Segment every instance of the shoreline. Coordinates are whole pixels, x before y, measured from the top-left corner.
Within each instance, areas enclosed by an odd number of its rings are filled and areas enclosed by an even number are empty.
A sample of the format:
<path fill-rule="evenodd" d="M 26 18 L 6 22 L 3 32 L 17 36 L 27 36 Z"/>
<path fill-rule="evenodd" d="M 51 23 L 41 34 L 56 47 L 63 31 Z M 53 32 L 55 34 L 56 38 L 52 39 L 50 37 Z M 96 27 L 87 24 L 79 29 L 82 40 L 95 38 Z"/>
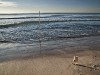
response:
<path fill-rule="evenodd" d="M 49 42 L 49 44 L 46 43 L 42 44 L 42 50 L 40 54 L 39 46 L 38 46 L 35 48 L 31 45 L 30 46 L 18 47 L 16 49 L 16 44 L 14 48 L 10 48 L 4 51 L 4 53 L 0 54 L 0 75 L 100 75 L 100 40 L 100 36 L 95 36 L 97 37 L 81 38 L 75 39 L 71 39 L 64 41 L 64 40 L 53 42 Z M 72 64 L 73 56 L 75 56 L 75 55 L 79 56 L 79 65 L 74 65 Z M 17 46 L 19 46 L 18 44 Z M 37 49 L 35 50 L 33 49 Z M 2 62 L 1 60 L 2 58 Z"/>
<path fill-rule="evenodd" d="M 10 43 L 4 43 L 0 44 L 0 62 L 3 62 L 7 60 L 7 61 L 12 60 L 21 59 L 25 58 L 38 57 L 42 55 L 44 56 L 46 55 L 53 56 L 62 54 L 62 55 L 66 53 L 68 54 L 69 52 L 69 56 L 71 54 L 75 54 L 79 52 L 90 51 L 100 51 L 100 36 L 94 36 L 92 37 L 76 38 L 72 39 L 62 40 L 58 40 L 47 42 L 49 41 L 45 42 L 42 42 L 41 45 L 41 49 L 40 51 L 40 47 L 39 43 L 33 44 L 26 44 Z"/>

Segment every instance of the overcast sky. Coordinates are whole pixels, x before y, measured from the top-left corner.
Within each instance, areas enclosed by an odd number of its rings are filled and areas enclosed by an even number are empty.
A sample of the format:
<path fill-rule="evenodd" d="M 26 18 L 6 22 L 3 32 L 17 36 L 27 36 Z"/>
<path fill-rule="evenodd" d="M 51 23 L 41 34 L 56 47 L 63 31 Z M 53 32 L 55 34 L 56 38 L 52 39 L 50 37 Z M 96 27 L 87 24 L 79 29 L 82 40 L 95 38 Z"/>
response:
<path fill-rule="evenodd" d="M 0 0 L 0 13 L 36 13 L 40 10 L 42 12 L 59 12 L 74 13 L 100 13 L 100 0 Z"/>

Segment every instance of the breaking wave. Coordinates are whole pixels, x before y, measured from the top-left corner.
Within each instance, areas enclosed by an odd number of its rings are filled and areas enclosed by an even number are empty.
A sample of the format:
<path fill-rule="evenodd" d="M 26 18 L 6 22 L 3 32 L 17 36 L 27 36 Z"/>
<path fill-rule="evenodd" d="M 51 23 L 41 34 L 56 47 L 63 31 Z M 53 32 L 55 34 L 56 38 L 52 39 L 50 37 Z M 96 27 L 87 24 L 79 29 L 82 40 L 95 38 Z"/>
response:
<path fill-rule="evenodd" d="M 40 25 L 39 23 L 39 19 L 38 14 L 33 14 L 35 15 L 31 14 L 28 15 L 24 14 L 16 15 L 12 14 L 14 15 L 0 15 L 0 43 L 28 43 L 26 44 L 38 42 L 40 41 L 38 40 L 45 41 L 58 40 L 72 38 L 78 38 L 94 36 L 99 36 L 100 34 L 100 14 L 41 14 L 40 21 Z"/>

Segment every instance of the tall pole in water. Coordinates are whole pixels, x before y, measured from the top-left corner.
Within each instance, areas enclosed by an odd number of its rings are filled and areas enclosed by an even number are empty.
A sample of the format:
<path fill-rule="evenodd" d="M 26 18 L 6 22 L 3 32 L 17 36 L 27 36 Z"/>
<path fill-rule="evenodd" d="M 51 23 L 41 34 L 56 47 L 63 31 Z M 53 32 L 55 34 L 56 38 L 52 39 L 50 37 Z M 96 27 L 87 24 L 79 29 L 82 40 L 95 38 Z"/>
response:
<path fill-rule="evenodd" d="M 40 10 L 39 12 L 39 31 L 40 35 L 39 39 L 40 51 L 40 55 L 41 53 L 41 33 L 40 22 Z"/>
<path fill-rule="evenodd" d="M 40 24 L 40 10 L 39 12 L 39 26 Z"/>

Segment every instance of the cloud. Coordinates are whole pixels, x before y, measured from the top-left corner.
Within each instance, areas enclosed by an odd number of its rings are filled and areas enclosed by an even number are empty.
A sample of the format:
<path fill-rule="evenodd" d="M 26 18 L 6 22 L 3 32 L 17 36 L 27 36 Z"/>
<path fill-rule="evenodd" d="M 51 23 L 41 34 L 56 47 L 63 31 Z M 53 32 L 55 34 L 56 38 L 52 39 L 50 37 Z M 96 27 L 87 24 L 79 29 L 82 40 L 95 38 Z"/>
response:
<path fill-rule="evenodd" d="M 16 2 L 12 2 L 4 1 L 0 0 L 0 7 L 3 6 L 1 7 L 13 6 L 11 7 L 16 7 L 17 6 Z"/>

